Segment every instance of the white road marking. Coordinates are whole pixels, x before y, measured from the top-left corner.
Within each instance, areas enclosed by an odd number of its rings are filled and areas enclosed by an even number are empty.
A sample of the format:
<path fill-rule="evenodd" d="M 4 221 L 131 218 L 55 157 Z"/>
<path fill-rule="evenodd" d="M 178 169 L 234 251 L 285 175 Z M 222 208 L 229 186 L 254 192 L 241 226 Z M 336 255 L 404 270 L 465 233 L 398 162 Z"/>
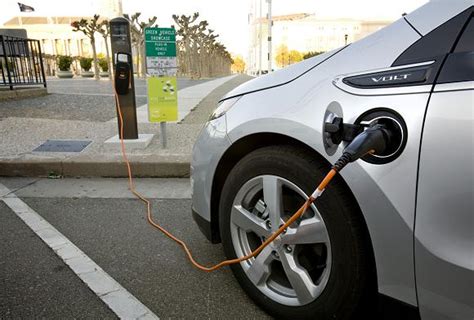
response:
<path fill-rule="evenodd" d="M 68 239 L 13 193 L 4 185 L 0 184 L 0 195 L 0 199 L 39 237 L 62 259 L 83 282 L 121 319 L 160 319 L 155 314 L 124 288 L 83 252 Z"/>

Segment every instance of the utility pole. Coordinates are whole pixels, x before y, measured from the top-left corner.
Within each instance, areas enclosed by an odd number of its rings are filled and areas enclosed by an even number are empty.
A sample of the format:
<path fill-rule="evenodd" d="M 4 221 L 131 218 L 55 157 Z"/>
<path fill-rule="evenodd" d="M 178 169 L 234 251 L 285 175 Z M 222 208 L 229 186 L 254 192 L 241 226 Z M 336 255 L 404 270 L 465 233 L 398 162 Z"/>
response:
<path fill-rule="evenodd" d="M 273 24 L 272 15 L 272 0 L 267 0 L 268 4 L 268 12 L 267 16 L 268 26 L 268 73 L 272 72 L 272 28 Z"/>
<path fill-rule="evenodd" d="M 258 18 L 259 24 L 259 37 L 258 35 L 259 43 L 259 55 L 258 60 L 259 58 L 258 68 L 258 72 L 257 70 L 258 75 L 261 75 L 262 65 L 262 23 L 263 25 L 262 16 L 262 0 L 259 0 L 259 20 Z"/>

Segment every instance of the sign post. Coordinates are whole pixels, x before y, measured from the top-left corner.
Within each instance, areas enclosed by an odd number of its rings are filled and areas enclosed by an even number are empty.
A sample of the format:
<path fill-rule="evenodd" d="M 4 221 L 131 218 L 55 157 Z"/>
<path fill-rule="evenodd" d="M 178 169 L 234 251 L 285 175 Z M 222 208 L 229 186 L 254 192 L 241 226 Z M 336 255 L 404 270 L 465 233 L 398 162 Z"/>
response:
<path fill-rule="evenodd" d="M 175 28 L 145 28 L 145 35 L 146 62 L 147 76 L 148 102 L 148 116 L 150 122 L 160 122 L 162 147 L 166 149 L 166 121 L 178 121 L 177 77 L 176 38 Z"/>

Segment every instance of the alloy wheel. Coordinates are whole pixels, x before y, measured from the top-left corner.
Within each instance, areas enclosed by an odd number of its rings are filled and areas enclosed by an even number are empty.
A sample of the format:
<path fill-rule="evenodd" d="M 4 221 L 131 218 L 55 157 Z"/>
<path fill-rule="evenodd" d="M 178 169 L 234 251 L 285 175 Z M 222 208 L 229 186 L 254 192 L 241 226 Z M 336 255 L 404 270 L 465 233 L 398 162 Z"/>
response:
<path fill-rule="evenodd" d="M 291 306 L 300 306 L 308 304 L 317 299 L 325 288 L 329 278 L 331 267 L 331 249 L 328 231 L 321 215 L 313 203 L 308 211 L 256 257 L 241 263 L 242 268 L 249 279 L 261 292 L 271 299 L 281 304 Z M 234 198 L 231 215 L 231 239 L 238 258 L 244 256 L 254 250 L 284 223 L 302 204 L 309 197 L 297 185 L 281 177 L 273 175 L 263 175 L 254 178 L 243 184 Z"/>

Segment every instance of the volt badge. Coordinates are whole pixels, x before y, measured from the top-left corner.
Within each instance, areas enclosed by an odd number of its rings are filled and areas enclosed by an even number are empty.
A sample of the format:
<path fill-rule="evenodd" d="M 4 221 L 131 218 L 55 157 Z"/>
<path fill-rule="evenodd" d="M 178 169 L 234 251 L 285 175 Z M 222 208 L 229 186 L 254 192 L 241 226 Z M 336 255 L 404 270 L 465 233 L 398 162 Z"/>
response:
<path fill-rule="evenodd" d="M 430 66 L 422 66 L 424 67 L 419 67 L 404 69 L 400 69 L 389 71 L 385 71 L 376 73 L 372 73 L 347 77 L 343 79 L 344 83 L 350 86 L 360 88 L 389 87 L 395 87 L 407 85 L 414 85 L 421 84 L 426 81 L 428 74 L 430 70 Z"/>

